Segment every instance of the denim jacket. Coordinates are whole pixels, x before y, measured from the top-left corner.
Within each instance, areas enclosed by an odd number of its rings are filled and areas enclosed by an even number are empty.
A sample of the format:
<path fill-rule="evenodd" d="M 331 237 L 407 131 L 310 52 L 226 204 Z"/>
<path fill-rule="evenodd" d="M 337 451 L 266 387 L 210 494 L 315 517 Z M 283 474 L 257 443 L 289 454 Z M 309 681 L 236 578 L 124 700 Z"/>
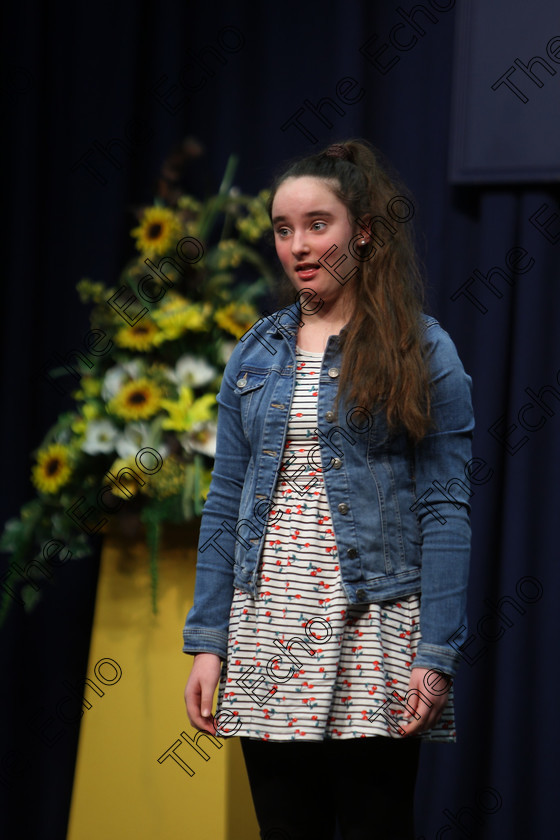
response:
<path fill-rule="evenodd" d="M 467 635 L 466 598 L 470 552 L 470 488 L 466 477 L 474 425 L 471 398 L 471 380 L 463 368 L 452 340 L 434 318 L 423 315 L 423 337 L 430 373 L 432 416 L 436 425 L 416 447 L 403 432 L 388 434 L 385 416 L 341 401 L 337 418 L 332 410 L 342 361 L 338 335 L 329 336 L 320 373 L 315 448 L 308 459 L 312 466 L 321 467 L 337 546 L 343 588 L 350 603 L 375 603 L 421 593 L 420 641 L 414 667 L 434 668 L 454 676 L 461 657 L 458 649 Z M 282 463 L 296 370 L 295 348 L 300 316 L 299 302 L 258 321 L 239 341 L 227 364 L 217 401 L 219 408 L 215 465 L 201 523 L 194 600 L 183 630 L 184 653 L 213 652 L 226 659 L 229 617 L 234 587 L 255 595 L 267 522 L 281 512 L 273 510 L 272 499 Z M 295 494 L 307 482 L 287 463 L 281 473 Z"/>

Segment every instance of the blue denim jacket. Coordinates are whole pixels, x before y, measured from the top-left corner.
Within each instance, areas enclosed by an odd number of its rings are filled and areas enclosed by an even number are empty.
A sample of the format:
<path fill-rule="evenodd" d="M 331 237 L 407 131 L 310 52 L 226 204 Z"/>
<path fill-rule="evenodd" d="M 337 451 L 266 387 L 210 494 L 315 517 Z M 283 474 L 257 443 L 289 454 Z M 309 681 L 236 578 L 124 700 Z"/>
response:
<path fill-rule="evenodd" d="M 452 340 L 435 319 L 424 315 L 424 336 L 432 389 L 432 414 L 436 427 L 415 447 L 404 433 L 389 435 L 384 415 L 341 403 L 337 418 L 332 411 L 342 357 L 337 334 L 329 337 L 321 367 L 316 429 L 310 431 L 319 439 L 309 462 L 322 468 L 338 552 L 343 588 L 350 603 L 382 602 L 421 592 L 420 642 L 414 667 L 434 668 L 454 676 L 461 657 L 457 650 L 467 635 L 466 596 L 470 550 L 470 489 L 464 468 L 471 457 L 473 422 L 470 377 L 465 373 Z M 217 400 L 219 407 L 216 456 L 209 494 L 204 508 L 199 541 L 194 602 L 183 631 L 185 653 L 212 652 L 226 658 L 229 619 L 234 587 L 255 595 L 259 566 L 269 514 L 276 517 L 272 500 L 282 462 L 295 379 L 295 349 L 300 310 L 298 302 L 258 322 L 242 338 L 228 361 Z M 287 462 L 281 476 L 296 493 L 306 483 Z"/>

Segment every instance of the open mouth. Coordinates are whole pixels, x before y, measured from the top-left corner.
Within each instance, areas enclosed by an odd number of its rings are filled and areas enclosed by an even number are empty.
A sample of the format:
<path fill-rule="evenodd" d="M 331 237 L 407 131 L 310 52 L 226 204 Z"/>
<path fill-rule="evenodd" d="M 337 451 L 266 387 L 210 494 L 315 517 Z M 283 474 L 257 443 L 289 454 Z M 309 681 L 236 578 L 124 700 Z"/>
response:
<path fill-rule="evenodd" d="M 317 271 L 322 267 L 317 263 L 307 262 L 305 263 L 300 263 L 295 266 L 295 270 L 301 278 L 306 280 L 310 279 L 316 275 Z"/>

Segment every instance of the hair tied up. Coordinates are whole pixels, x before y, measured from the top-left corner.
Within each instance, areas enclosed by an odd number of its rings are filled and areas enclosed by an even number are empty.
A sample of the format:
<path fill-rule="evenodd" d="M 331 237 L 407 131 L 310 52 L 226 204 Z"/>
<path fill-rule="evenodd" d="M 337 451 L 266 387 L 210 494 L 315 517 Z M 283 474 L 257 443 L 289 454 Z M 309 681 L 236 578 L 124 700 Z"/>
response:
<path fill-rule="evenodd" d="M 330 157 L 338 158 L 346 161 L 353 162 L 352 155 L 351 151 L 342 144 L 333 144 L 325 150 L 324 155 Z"/>

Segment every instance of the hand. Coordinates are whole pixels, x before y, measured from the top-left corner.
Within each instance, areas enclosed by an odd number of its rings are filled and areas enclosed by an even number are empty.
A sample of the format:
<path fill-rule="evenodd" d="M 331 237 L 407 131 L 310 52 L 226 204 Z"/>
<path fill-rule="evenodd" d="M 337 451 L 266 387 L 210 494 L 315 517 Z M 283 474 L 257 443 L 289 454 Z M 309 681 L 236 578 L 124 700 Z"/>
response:
<path fill-rule="evenodd" d="M 212 735 L 216 734 L 212 712 L 214 694 L 219 681 L 221 670 L 221 660 L 217 654 L 209 653 L 197 653 L 194 657 L 194 662 L 184 693 L 188 718 L 194 728 L 205 731 Z"/>
<path fill-rule="evenodd" d="M 447 702 L 450 688 L 452 684 L 452 678 L 448 675 L 432 669 L 418 668 L 413 668 L 410 677 L 408 691 L 413 690 L 418 693 L 411 694 L 406 701 L 407 707 L 413 709 L 418 718 L 407 708 L 402 722 L 407 731 L 405 737 L 419 734 L 430 729 L 436 725 L 440 718 Z"/>

